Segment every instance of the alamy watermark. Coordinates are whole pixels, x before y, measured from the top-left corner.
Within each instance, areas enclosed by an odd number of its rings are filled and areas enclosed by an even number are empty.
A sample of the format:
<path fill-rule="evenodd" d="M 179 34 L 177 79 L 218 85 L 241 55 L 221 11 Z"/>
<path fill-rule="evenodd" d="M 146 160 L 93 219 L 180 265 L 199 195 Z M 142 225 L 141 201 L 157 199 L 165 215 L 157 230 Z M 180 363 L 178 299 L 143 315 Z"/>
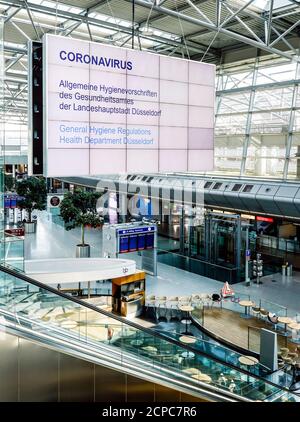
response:
<path fill-rule="evenodd" d="M 102 193 L 97 202 L 97 210 L 102 216 L 110 215 L 112 211 L 116 213 L 121 217 L 134 218 L 139 217 L 150 218 L 162 217 L 174 215 L 174 208 L 179 215 L 188 218 L 188 223 L 195 225 L 202 224 L 204 213 L 204 182 L 201 180 L 197 181 L 172 178 L 169 184 L 166 178 L 159 179 L 155 178 L 153 182 L 147 183 L 140 180 L 134 181 L 125 181 L 121 178 L 112 180 L 103 178 L 99 180 L 96 187 L 96 192 Z M 158 183 L 157 180 L 162 180 L 164 183 Z"/>

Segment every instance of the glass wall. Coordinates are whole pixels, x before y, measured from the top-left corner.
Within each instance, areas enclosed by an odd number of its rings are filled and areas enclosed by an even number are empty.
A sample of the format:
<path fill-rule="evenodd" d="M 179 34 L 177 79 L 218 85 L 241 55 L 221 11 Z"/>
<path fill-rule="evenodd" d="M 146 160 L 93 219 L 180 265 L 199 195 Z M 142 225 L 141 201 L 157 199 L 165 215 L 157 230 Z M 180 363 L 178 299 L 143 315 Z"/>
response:
<path fill-rule="evenodd" d="M 298 86 L 300 79 L 300 65 L 296 62 L 289 62 L 284 59 L 272 59 L 264 57 L 258 57 L 251 62 L 241 65 L 221 65 L 218 70 L 215 141 L 215 167 L 217 172 L 224 173 L 229 172 L 236 175 L 259 176 L 288 179 L 300 178 L 300 90 Z"/>
<path fill-rule="evenodd" d="M 5 234 L 4 230 L 5 226 L 4 199 L 5 165 L 7 162 L 7 155 L 21 155 L 24 151 L 21 146 L 25 144 L 22 140 L 27 132 L 27 126 L 23 125 L 17 125 L 11 121 L 9 117 L 6 114 L 7 110 L 7 106 L 4 94 L 5 59 L 3 40 L 3 34 L 4 18 L 0 16 L 0 262 L 1 264 L 5 263 L 15 268 L 23 270 L 24 266 L 24 241 L 22 237 Z M 28 142 L 26 139 L 26 145 Z"/>
<path fill-rule="evenodd" d="M 1 145 L 0 152 L 0 262 L 4 261 L 3 260 L 4 254 L 4 154 L 3 150 L 4 140 L 3 120 L 2 116 L 3 110 L 3 106 L 4 98 L 3 100 L 4 77 L 4 62 L 3 39 L 3 30 L 4 18 L 0 15 L 0 147 Z"/>

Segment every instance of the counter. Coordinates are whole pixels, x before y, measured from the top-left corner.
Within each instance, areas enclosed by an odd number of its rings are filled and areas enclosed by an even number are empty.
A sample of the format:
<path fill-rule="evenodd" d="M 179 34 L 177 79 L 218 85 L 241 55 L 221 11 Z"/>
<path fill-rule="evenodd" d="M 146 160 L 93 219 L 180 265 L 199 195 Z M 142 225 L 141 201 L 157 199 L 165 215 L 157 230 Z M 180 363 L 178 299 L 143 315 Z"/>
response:
<path fill-rule="evenodd" d="M 138 297 L 128 300 L 130 301 L 121 300 L 121 314 L 122 316 L 126 316 L 128 318 L 133 318 L 137 316 L 141 315 L 142 311 L 143 311 L 144 297 L 143 295 L 139 295 Z"/>

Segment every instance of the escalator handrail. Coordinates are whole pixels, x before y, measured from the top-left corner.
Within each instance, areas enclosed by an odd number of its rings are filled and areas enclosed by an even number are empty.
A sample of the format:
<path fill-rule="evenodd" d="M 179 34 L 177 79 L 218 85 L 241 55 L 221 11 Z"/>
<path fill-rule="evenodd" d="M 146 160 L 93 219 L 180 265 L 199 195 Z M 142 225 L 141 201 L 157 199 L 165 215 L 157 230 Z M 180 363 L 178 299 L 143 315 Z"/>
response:
<path fill-rule="evenodd" d="M 224 363 L 224 361 L 216 357 L 213 357 L 209 354 L 203 351 L 195 350 L 195 348 L 187 344 L 182 343 L 175 339 L 167 337 L 166 336 L 146 327 L 142 326 L 124 318 L 99 308 L 91 304 L 80 300 L 74 297 L 57 290 L 52 287 L 35 280 L 21 272 L 19 272 L 6 266 L 0 265 L 0 271 L 13 277 L 18 278 L 41 289 L 51 292 L 53 295 L 61 297 L 68 301 L 73 302 L 82 307 L 88 308 L 93 311 L 115 320 L 121 323 L 132 327 L 149 335 L 173 344 L 189 351 L 205 357 L 213 361 L 239 372 L 257 379 L 261 382 L 286 391 L 289 392 L 288 388 L 284 387 L 262 378 L 255 374 L 250 373 L 242 368 L 238 368 L 230 363 Z"/>
<path fill-rule="evenodd" d="M 11 327 L 10 324 L 5 324 L 7 332 L 13 334 L 20 334 L 32 340 L 46 342 L 48 345 L 63 346 L 76 352 L 82 353 L 84 349 L 84 354 L 88 354 L 90 358 L 99 360 L 100 356 L 105 358 L 105 362 L 109 361 L 111 363 L 116 367 L 116 358 L 121 353 L 117 348 L 112 355 L 112 349 L 108 349 L 107 345 L 103 343 L 101 350 L 106 353 L 99 355 L 99 351 L 87 343 L 83 342 L 81 347 L 81 342 L 74 342 L 66 341 L 66 339 L 55 337 L 55 344 L 49 335 L 34 331 L 31 329 L 21 325 Z M 172 369 L 164 368 L 165 375 L 162 374 L 161 367 L 156 367 L 151 363 L 146 361 L 146 367 L 143 367 L 144 371 L 150 373 L 153 369 L 155 372 L 155 376 L 166 379 L 168 378 L 171 383 L 175 382 L 185 383 L 186 387 L 193 390 L 194 392 L 202 394 L 205 393 L 215 394 L 218 398 L 223 400 L 225 396 L 230 401 L 252 402 L 252 400 L 244 396 L 239 395 L 223 389 L 217 386 L 198 381 L 197 382 L 183 374 L 172 371 Z M 121 351 L 121 352 L 126 359 L 122 359 L 121 368 L 131 368 L 135 370 L 135 376 L 142 374 L 136 370 L 140 361 L 136 356 L 127 352 Z M 277 396 L 281 390 L 273 394 Z M 176 374 L 175 378 L 169 376 Z"/>

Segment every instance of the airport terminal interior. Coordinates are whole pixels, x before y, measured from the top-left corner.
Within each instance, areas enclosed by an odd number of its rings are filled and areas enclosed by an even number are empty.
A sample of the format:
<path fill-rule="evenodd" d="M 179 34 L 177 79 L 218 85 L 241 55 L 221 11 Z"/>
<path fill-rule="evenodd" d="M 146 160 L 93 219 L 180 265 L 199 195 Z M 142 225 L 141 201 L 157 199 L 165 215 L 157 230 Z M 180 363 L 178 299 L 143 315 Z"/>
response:
<path fill-rule="evenodd" d="M 0 402 L 300 402 L 300 3 L 293 0 L 0 0 L 0 129 L 1 133 L 0 166 Z"/>

